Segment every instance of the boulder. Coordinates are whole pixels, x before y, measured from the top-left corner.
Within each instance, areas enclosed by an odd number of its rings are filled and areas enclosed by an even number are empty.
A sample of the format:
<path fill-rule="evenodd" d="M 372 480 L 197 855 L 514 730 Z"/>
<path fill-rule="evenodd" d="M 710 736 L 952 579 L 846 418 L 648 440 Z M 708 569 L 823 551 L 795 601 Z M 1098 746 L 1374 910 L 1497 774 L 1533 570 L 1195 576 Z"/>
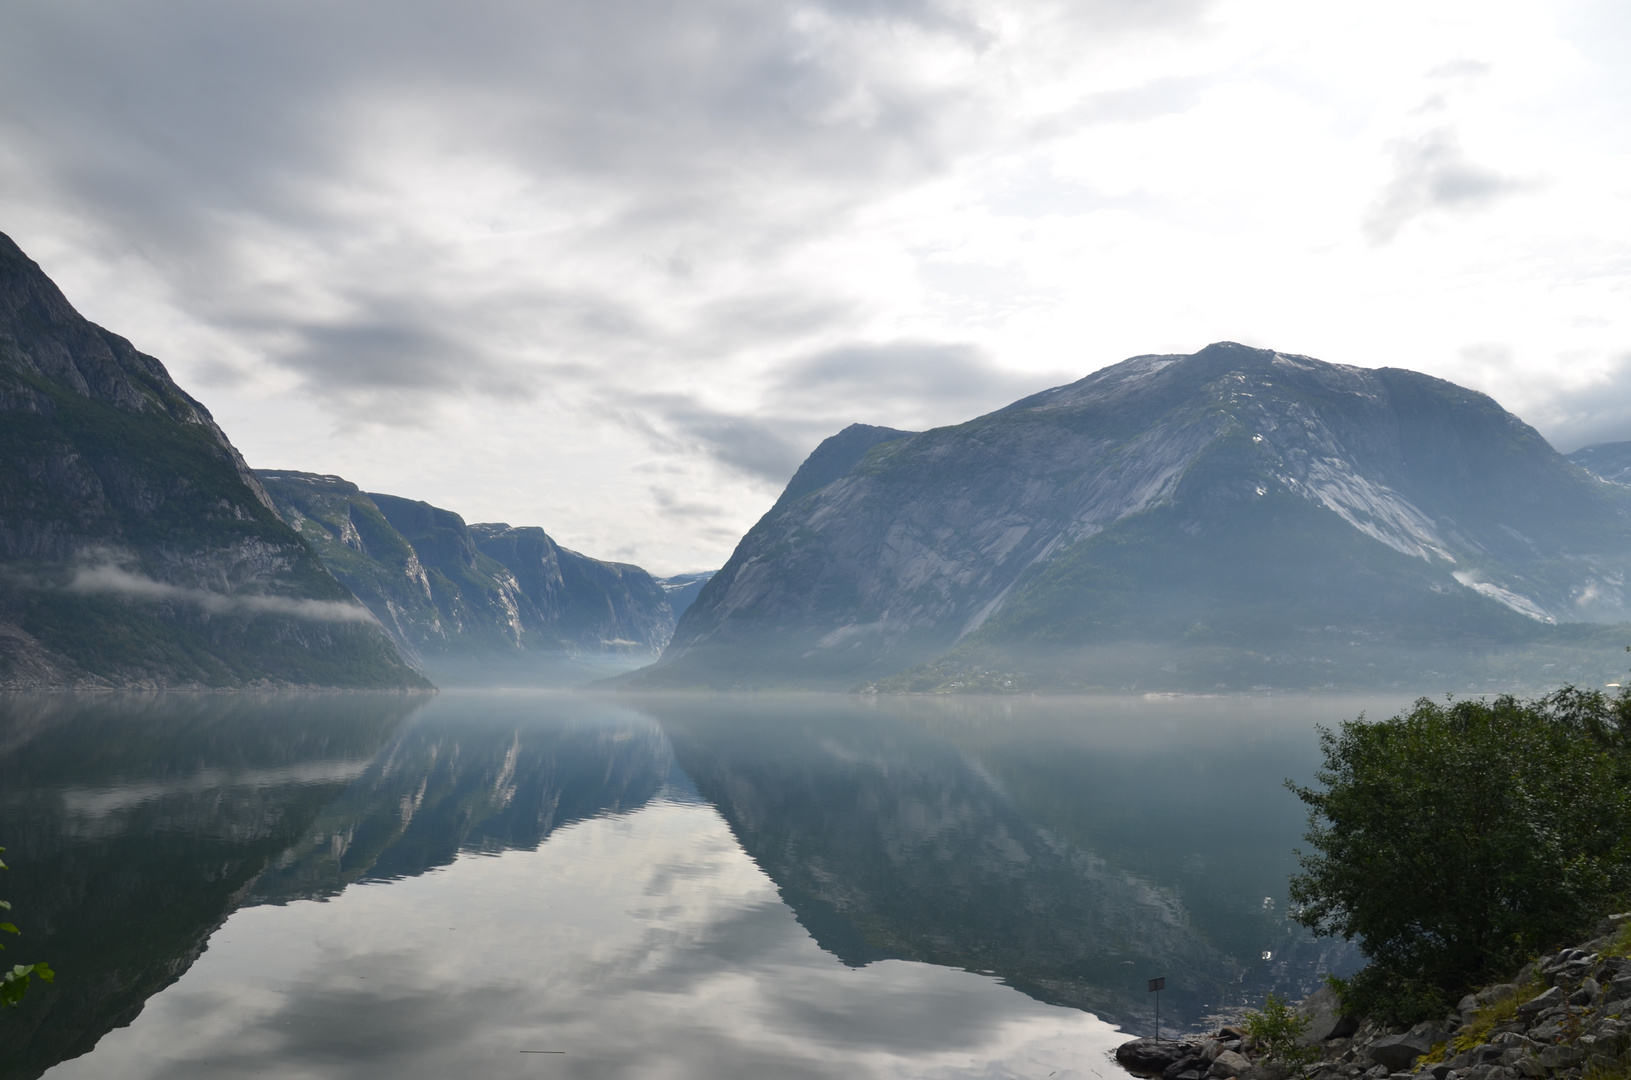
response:
<path fill-rule="evenodd" d="M 1371 1043 L 1366 1052 L 1372 1060 L 1387 1067 L 1390 1072 L 1407 1071 L 1417 1058 L 1431 1050 L 1433 1044 L 1426 1035 L 1407 1032 L 1399 1035 L 1385 1036 Z"/>
<path fill-rule="evenodd" d="M 1116 1061 L 1130 1072 L 1150 1076 L 1160 1076 L 1170 1066 L 1185 1058 L 1198 1055 L 1198 1044 L 1188 1041 L 1162 1040 L 1146 1037 L 1129 1041 L 1120 1045 L 1115 1052 Z"/>
<path fill-rule="evenodd" d="M 1301 1045 L 1309 1045 L 1352 1035 L 1358 1028 L 1357 1018 L 1343 1014 L 1338 996 L 1330 986 L 1325 985 L 1307 998 L 1299 1007 L 1299 1012 L 1310 1020 L 1309 1027 L 1298 1040 Z"/>
<path fill-rule="evenodd" d="M 1564 992 L 1561 988 L 1554 986 L 1543 993 L 1519 1005 L 1517 1011 L 1521 1016 L 1533 1016 L 1553 1007 L 1565 1004 L 1566 998 Z"/>
<path fill-rule="evenodd" d="M 1251 1067 L 1251 1062 L 1243 1055 L 1235 1051 L 1225 1050 L 1214 1059 L 1206 1074 L 1214 1080 L 1227 1080 L 1239 1076 Z"/>
<path fill-rule="evenodd" d="M 1597 925 L 1596 932 L 1602 936 L 1613 935 L 1631 919 L 1631 913 L 1611 914 Z"/>
<path fill-rule="evenodd" d="M 1538 1056 L 1540 1063 L 1548 1069 L 1558 1070 L 1567 1069 L 1580 1064 L 1585 1060 L 1585 1052 L 1577 1047 L 1568 1045 L 1555 1045 L 1543 1048 Z"/>
<path fill-rule="evenodd" d="M 1178 1080 L 1184 1073 L 1193 1072 L 1198 1076 L 1205 1071 L 1209 1064 L 1208 1060 L 1202 1055 L 1198 1053 L 1191 1053 L 1179 1059 L 1162 1071 L 1162 1080 Z"/>

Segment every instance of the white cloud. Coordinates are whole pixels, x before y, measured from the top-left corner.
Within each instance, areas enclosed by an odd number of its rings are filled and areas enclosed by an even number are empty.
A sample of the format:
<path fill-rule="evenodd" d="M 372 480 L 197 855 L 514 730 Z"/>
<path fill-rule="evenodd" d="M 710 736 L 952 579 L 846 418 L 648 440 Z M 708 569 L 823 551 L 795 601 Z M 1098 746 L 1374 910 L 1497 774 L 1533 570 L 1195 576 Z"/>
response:
<path fill-rule="evenodd" d="M 107 594 L 138 602 L 167 602 L 191 605 L 213 614 L 263 614 L 297 618 L 314 621 L 375 622 L 374 616 L 365 608 L 354 603 L 250 594 L 225 594 L 203 589 L 179 586 L 158 581 L 109 561 L 77 568 L 67 586 L 69 591 L 84 594 Z"/>

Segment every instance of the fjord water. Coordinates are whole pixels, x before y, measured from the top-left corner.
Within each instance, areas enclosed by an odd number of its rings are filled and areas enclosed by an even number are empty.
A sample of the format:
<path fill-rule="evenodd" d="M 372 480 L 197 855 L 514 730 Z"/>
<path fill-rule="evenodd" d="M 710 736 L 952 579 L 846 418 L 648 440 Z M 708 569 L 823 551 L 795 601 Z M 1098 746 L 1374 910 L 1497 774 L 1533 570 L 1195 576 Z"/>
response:
<path fill-rule="evenodd" d="M 1305 697 L 1007 699 L 749 695 L 604 698 L 573 694 L 472 692 L 435 695 L 13 695 L 0 700 L 0 841 L 13 868 L 0 882 L 26 935 L 8 942 L 7 963 L 49 959 L 60 975 L 0 1022 L 0 1073 L 6 1077 L 357 1076 L 443 1077 L 1112 1076 L 1107 1050 L 1153 1022 L 1146 978 L 1167 977 L 1161 1012 L 1170 1031 L 1277 990 L 1301 995 L 1327 970 L 1352 970 L 1352 947 L 1309 937 L 1286 919 L 1285 886 L 1304 817 L 1284 778 L 1310 779 L 1318 758 L 1315 724 L 1395 711 L 1405 700 Z"/>

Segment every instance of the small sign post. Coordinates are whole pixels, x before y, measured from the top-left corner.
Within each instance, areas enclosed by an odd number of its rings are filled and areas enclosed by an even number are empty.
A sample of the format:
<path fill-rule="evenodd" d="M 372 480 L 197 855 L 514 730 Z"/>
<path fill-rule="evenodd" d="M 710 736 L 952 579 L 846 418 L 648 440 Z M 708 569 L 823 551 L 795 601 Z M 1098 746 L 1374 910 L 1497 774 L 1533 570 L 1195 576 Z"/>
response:
<path fill-rule="evenodd" d="M 1155 1015 L 1155 1040 L 1160 1043 L 1160 1029 L 1159 994 L 1161 990 L 1165 988 L 1166 981 L 1165 977 L 1148 979 L 1148 991 L 1156 994 Z"/>

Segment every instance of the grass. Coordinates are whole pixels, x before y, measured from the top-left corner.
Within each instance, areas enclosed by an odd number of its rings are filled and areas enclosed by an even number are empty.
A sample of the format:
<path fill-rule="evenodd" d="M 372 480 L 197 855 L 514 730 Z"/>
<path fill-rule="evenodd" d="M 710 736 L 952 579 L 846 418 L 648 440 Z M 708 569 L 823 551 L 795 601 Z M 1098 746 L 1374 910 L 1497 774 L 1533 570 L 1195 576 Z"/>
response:
<path fill-rule="evenodd" d="M 1623 923 L 1611 942 L 1602 951 L 1604 956 L 1618 958 L 1631 958 L 1631 919 Z"/>
<path fill-rule="evenodd" d="M 1485 1043 L 1496 1028 L 1517 1018 L 1519 1005 L 1544 991 L 1547 985 L 1537 976 L 1532 976 L 1528 983 L 1518 986 L 1514 993 L 1477 1011 L 1473 1019 L 1455 1039 L 1453 1044 L 1456 1053 L 1461 1053 Z"/>

